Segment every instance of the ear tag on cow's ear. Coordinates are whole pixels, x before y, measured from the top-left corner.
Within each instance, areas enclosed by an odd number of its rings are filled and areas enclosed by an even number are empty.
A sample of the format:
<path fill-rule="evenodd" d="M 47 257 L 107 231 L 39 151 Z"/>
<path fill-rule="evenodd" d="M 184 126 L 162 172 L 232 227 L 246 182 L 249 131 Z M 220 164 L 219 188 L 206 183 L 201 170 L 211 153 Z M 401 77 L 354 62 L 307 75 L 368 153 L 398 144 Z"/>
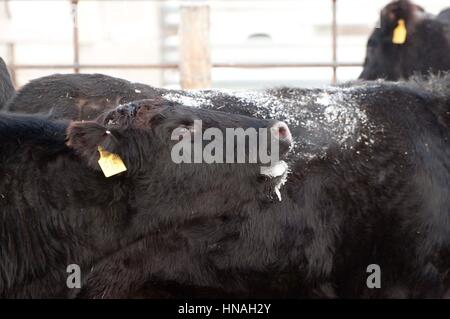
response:
<path fill-rule="evenodd" d="M 107 178 L 120 173 L 126 171 L 127 169 L 125 165 L 119 155 L 111 153 L 99 146 L 98 150 L 100 154 L 100 158 L 98 162 L 104 174 Z"/>
<path fill-rule="evenodd" d="M 396 28 L 395 28 L 393 32 L 392 43 L 395 44 L 403 44 L 406 42 L 407 32 L 407 31 L 404 19 L 400 19 L 399 21 L 398 19 L 398 24 Z"/>

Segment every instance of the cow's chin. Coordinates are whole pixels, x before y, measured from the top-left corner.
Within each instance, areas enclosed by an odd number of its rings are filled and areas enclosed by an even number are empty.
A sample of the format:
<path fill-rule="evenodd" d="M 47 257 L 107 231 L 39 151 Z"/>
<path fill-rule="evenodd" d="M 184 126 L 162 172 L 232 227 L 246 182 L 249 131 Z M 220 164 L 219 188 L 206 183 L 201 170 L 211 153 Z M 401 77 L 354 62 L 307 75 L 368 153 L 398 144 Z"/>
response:
<path fill-rule="evenodd" d="M 267 197 L 272 201 L 276 200 L 281 201 L 282 199 L 280 189 L 285 184 L 289 170 L 288 164 L 285 161 L 281 160 L 280 161 L 273 163 L 269 166 L 260 166 L 260 173 L 266 180 L 267 186 L 265 190 L 267 193 Z"/>

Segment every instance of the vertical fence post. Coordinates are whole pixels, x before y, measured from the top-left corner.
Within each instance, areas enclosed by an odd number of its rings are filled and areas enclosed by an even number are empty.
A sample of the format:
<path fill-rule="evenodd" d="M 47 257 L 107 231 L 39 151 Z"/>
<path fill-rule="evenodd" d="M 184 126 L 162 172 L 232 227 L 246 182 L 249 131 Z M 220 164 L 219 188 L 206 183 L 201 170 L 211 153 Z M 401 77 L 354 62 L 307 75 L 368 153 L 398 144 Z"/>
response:
<path fill-rule="evenodd" d="M 72 25 L 73 33 L 73 55 L 74 73 L 79 73 L 80 71 L 79 62 L 79 43 L 78 22 L 78 0 L 71 0 Z"/>
<path fill-rule="evenodd" d="M 17 89 L 17 76 L 16 72 L 15 53 L 15 45 L 14 41 L 12 41 L 7 43 L 7 47 L 9 63 L 9 68 L 11 79 L 13 84 Z M 4 6 L 6 14 L 6 18 L 9 22 L 11 19 L 10 3 L 9 0 L 5 0 Z"/>
<path fill-rule="evenodd" d="M 181 16 L 179 32 L 180 46 L 180 59 L 179 64 L 181 85 L 183 89 L 207 88 L 211 86 L 211 65 L 210 42 L 209 36 L 210 28 L 210 9 L 208 5 L 202 1 L 197 1 L 197 3 L 191 2 L 182 5 L 180 10 Z"/>
<path fill-rule="evenodd" d="M 9 70 L 10 72 L 11 80 L 15 88 L 16 87 L 17 89 L 17 76 L 16 69 L 15 64 L 16 66 L 15 55 L 15 46 L 14 42 L 9 42 L 7 45 L 8 54 L 9 60 Z"/>
<path fill-rule="evenodd" d="M 332 84 L 336 84 L 337 80 L 337 0 L 332 0 L 332 57 L 333 67 Z"/>

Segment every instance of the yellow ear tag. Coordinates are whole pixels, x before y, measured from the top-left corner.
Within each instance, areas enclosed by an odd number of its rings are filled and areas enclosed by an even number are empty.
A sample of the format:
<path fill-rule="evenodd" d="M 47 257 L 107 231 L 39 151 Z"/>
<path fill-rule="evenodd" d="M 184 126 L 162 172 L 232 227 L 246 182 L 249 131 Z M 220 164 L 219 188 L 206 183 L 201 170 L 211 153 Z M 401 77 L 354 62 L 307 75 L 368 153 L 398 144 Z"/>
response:
<path fill-rule="evenodd" d="M 127 169 L 125 165 L 119 155 L 111 153 L 105 150 L 101 147 L 99 145 L 98 150 L 100 154 L 100 158 L 98 162 L 104 174 L 107 178 L 120 173 L 126 171 Z"/>
<path fill-rule="evenodd" d="M 399 21 L 398 19 L 398 24 L 396 28 L 395 28 L 393 32 L 392 43 L 395 44 L 403 44 L 406 42 L 407 32 L 407 31 L 404 19 L 400 19 Z"/>

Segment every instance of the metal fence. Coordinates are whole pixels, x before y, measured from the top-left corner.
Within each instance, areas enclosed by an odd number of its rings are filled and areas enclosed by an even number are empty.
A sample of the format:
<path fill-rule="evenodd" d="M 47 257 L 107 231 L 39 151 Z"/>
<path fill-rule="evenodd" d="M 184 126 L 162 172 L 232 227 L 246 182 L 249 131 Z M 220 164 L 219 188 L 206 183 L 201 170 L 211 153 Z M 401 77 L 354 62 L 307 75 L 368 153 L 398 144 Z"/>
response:
<path fill-rule="evenodd" d="M 9 66 L 14 83 L 15 82 L 17 70 L 42 69 L 73 69 L 74 73 L 79 73 L 83 69 L 172 69 L 179 70 L 181 61 L 178 64 L 174 63 L 135 64 L 88 64 L 80 63 L 80 54 L 78 24 L 78 10 L 79 0 L 70 0 L 72 13 L 73 63 L 69 64 L 16 64 L 14 57 L 14 43 L 9 43 L 9 53 L 10 59 Z M 329 0 L 332 14 L 331 26 L 332 34 L 330 46 L 332 54 L 329 63 L 253 63 L 212 63 L 210 67 L 217 68 L 239 68 L 243 69 L 258 68 L 308 68 L 312 67 L 317 68 L 331 68 L 333 72 L 331 82 L 336 84 L 337 76 L 337 69 L 343 67 L 356 67 L 361 66 L 361 62 L 349 63 L 339 63 L 337 59 L 338 34 L 337 9 L 337 4 L 338 0 Z"/>

